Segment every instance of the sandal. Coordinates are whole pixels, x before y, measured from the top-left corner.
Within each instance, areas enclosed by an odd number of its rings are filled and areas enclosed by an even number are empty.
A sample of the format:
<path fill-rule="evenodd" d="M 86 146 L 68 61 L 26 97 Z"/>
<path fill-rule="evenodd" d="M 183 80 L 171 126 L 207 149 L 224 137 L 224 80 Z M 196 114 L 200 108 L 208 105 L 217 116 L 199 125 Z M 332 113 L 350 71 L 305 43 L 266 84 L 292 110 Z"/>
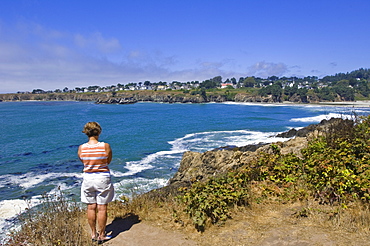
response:
<path fill-rule="evenodd" d="M 97 232 L 95 235 L 95 237 L 92 237 L 92 242 L 97 242 L 98 240 L 98 238 L 99 236 Z"/>
<path fill-rule="evenodd" d="M 103 244 L 105 242 L 110 240 L 111 238 L 112 240 L 112 236 L 108 235 L 107 235 L 102 239 L 98 238 L 100 237 L 97 238 L 98 244 Z"/>

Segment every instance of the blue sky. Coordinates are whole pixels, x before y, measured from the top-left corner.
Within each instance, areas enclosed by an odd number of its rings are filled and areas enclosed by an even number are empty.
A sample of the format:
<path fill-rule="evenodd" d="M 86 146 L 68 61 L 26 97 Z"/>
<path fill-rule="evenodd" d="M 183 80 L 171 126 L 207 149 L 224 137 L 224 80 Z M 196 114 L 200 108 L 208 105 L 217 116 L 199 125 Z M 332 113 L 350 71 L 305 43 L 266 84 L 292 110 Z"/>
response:
<path fill-rule="evenodd" d="M 322 76 L 370 67 L 370 1 L 366 0 L 259 0 L 186 0 L 182 1 L 168 0 L 109 0 L 105 1 L 91 0 L 87 1 L 67 0 L 0 0 L 0 92 L 31 91 L 38 88 L 46 90 L 81 87 L 92 85 L 106 86 L 119 83 L 140 82 L 179 81 L 184 82 L 196 80 L 200 81 L 221 75 L 223 79 L 235 77 L 258 76 L 264 78 L 270 76 Z"/>

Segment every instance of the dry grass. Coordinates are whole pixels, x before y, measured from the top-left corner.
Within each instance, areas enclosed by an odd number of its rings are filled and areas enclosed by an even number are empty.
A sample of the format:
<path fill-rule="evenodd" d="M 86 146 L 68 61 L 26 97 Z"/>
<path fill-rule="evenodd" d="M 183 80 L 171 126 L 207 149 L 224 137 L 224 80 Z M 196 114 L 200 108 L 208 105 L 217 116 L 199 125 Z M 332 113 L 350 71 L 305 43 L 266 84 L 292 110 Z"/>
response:
<path fill-rule="evenodd" d="M 174 195 L 138 195 L 126 202 L 114 201 L 108 207 L 109 220 L 124 219 L 134 215 L 141 220 L 148 221 L 164 229 L 172 231 L 179 231 L 200 245 L 267 245 L 275 243 L 279 245 L 320 245 L 365 245 L 370 235 L 370 209 L 361 202 L 355 202 L 344 208 L 339 204 L 333 206 L 321 204 L 308 196 L 300 201 L 291 202 L 280 195 L 266 197 L 259 190 L 259 184 L 253 183 L 250 189 L 254 191 L 247 207 L 235 206 L 232 210 L 232 219 L 228 220 L 222 224 L 214 225 L 208 223 L 205 232 L 201 233 L 197 232 L 188 216 L 183 212 L 184 208 Z M 30 211 L 22 216 L 23 225 L 21 230 L 12 234 L 12 238 L 6 245 L 91 245 L 90 237 L 84 210 L 76 203 L 69 201 L 63 196 L 48 197 L 43 207 Z"/>
<path fill-rule="evenodd" d="M 89 237 L 84 227 L 85 221 L 84 213 L 79 205 L 75 202 L 68 200 L 64 194 L 60 193 L 61 194 L 50 196 L 45 196 L 42 205 L 31 209 L 21 215 L 19 219 L 21 224 L 20 230 L 11 232 L 10 234 L 10 238 L 4 245 L 12 246 L 19 245 L 89 245 Z"/>
<path fill-rule="evenodd" d="M 192 238 L 198 241 L 200 245 L 347 245 L 366 245 L 369 237 L 369 228 L 360 227 L 362 223 L 355 222 L 351 227 L 346 226 L 346 221 L 356 219 L 351 213 L 343 212 L 340 218 L 333 219 L 334 208 L 330 206 L 314 203 L 310 204 L 299 202 L 288 204 L 272 203 L 256 204 L 251 208 L 239 208 L 233 211 L 233 219 L 229 220 L 222 226 L 214 226 L 209 228 L 204 233 Z"/>
<path fill-rule="evenodd" d="M 193 224 L 191 218 L 184 212 L 185 206 L 181 203 L 180 203 L 176 193 L 158 192 L 154 191 L 141 195 L 137 195 L 124 203 L 117 201 L 114 202 L 109 205 L 109 214 L 113 216 L 112 219 L 123 218 L 129 214 L 138 216 L 139 220 L 148 222 L 153 225 L 171 232 L 176 231 L 186 235 L 189 239 L 198 233 Z"/>
<path fill-rule="evenodd" d="M 267 245 L 278 242 L 282 245 L 366 245 L 370 234 L 370 208 L 359 201 L 351 204 L 345 208 L 338 204 L 334 205 L 322 204 L 307 195 L 304 200 L 295 202 L 280 196 L 260 197 L 261 193 L 256 192 L 251 198 L 248 207 L 235 206 L 232 210 L 232 219 L 217 225 L 207 224 L 205 232 L 201 233 L 197 232 L 188 216 L 183 211 L 183 207 L 174 196 L 168 196 L 164 199 L 160 197 L 155 198 L 144 196 L 138 196 L 125 205 L 115 205 L 110 207 L 115 210 L 114 206 L 124 206 L 124 213 L 136 213 L 142 220 L 149 221 L 163 229 L 182 232 L 190 239 L 196 241 L 201 245 Z M 258 185 L 254 184 L 253 190 L 257 190 Z"/>

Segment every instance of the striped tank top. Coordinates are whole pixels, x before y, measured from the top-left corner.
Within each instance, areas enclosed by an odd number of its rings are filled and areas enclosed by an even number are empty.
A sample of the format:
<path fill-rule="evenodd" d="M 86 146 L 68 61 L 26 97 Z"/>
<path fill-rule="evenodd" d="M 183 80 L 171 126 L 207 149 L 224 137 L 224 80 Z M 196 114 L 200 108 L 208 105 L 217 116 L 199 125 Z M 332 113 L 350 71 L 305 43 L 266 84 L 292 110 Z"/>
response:
<path fill-rule="evenodd" d="M 81 147 L 80 158 L 82 161 L 84 165 L 84 167 L 83 171 L 86 173 L 108 172 L 109 172 L 108 164 L 107 159 L 108 161 L 108 155 L 105 150 L 105 143 L 103 142 L 98 142 L 97 144 L 91 145 L 87 143 L 83 144 Z"/>

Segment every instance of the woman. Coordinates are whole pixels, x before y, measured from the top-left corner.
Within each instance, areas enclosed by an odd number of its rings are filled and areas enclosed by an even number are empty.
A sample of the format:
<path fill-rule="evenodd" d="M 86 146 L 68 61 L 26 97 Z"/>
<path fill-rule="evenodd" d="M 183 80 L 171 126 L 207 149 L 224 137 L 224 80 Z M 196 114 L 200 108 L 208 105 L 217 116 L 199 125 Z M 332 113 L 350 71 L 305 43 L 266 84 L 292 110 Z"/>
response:
<path fill-rule="evenodd" d="M 91 231 L 92 240 L 101 243 L 112 238 L 104 233 L 105 231 L 107 219 L 107 204 L 113 200 L 114 196 L 114 189 L 111 182 L 110 173 L 108 166 L 112 159 L 112 152 L 109 143 L 99 142 L 99 136 L 102 130 L 101 126 L 96 122 L 89 122 L 85 124 L 82 132 L 86 134 L 88 138 L 88 142 L 79 146 L 78 153 L 78 157 L 84 165 L 83 173 L 83 181 L 81 189 L 81 201 L 87 204 L 87 215 L 88 221 Z"/>

